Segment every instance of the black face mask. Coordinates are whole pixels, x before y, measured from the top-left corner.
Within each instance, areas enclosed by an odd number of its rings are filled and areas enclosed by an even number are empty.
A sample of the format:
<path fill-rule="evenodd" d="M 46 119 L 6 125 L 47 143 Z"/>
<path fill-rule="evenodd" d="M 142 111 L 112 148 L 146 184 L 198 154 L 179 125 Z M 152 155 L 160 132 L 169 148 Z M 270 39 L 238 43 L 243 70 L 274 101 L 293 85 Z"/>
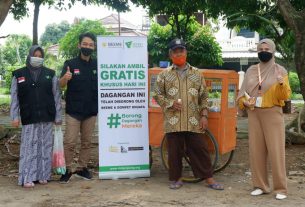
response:
<path fill-rule="evenodd" d="M 82 54 L 85 56 L 89 56 L 93 53 L 93 49 L 89 48 L 87 48 L 81 47 L 80 49 Z"/>
<path fill-rule="evenodd" d="M 258 58 L 259 58 L 261 62 L 266 62 L 270 61 L 273 56 L 273 54 L 269 52 L 263 51 L 258 53 Z"/>

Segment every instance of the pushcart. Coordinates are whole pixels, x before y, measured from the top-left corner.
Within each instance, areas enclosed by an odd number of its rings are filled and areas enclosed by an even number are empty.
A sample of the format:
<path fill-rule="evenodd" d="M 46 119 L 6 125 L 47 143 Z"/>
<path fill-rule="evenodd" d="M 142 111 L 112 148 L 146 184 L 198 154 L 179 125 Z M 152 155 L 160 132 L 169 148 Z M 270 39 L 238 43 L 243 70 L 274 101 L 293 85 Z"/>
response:
<path fill-rule="evenodd" d="M 238 87 L 238 73 L 232 70 L 220 70 L 200 69 L 201 74 L 204 76 L 209 93 L 209 108 L 208 129 L 203 133 L 203 137 L 207 142 L 214 171 L 214 173 L 219 172 L 226 168 L 232 160 L 236 144 L 236 126 L 237 120 L 236 98 Z M 167 154 L 167 143 L 163 128 L 163 115 L 161 109 L 152 96 L 152 91 L 159 73 L 166 69 L 158 68 L 151 68 L 149 71 L 149 145 L 155 147 L 160 147 L 162 161 L 164 166 L 168 169 Z M 187 153 L 184 154 L 183 169 L 183 180 L 186 182 L 198 182 L 203 180 L 194 176 L 190 167 Z"/>

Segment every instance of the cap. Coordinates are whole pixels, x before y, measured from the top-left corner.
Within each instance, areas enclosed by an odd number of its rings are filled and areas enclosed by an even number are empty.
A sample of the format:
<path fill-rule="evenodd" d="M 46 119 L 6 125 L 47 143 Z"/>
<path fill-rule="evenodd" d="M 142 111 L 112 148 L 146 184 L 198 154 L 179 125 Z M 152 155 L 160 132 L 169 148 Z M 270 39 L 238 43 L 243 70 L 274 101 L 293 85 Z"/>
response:
<path fill-rule="evenodd" d="M 186 45 L 184 41 L 181 39 L 175 38 L 177 39 L 173 39 L 169 44 L 168 47 L 173 50 L 177 48 L 182 48 L 186 49 Z"/>

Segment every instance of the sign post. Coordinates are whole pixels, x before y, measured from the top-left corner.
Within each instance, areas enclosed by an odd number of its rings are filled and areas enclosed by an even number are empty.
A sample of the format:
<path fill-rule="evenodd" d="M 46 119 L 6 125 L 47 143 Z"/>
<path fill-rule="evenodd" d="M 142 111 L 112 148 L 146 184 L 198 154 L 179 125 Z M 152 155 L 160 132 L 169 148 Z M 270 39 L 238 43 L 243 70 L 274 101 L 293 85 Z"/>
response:
<path fill-rule="evenodd" d="M 150 177 L 149 158 L 148 112 L 148 94 L 147 41 L 147 37 L 107 37 L 99 36 L 97 40 L 98 68 L 98 91 L 99 111 L 98 115 L 99 133 L 99 179 L 106 179 L 131 178 L 142 177 Z"/>

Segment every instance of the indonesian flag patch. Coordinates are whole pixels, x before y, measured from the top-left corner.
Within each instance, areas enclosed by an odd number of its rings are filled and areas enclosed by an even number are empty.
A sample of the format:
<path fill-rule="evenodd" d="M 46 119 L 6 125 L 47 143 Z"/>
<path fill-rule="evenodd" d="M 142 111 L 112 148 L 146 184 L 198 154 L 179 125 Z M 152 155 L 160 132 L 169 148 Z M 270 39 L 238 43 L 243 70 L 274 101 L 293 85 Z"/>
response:
<path fill-rule="evenodd" d="M 25 81 L 25 77 L 20 77 L 17 79 L 18 83 L 21 83 Z"/>
<path fill-rule="evenodd" d="M 80 74 L 80 70 L 78 69 L 74 69 L 74 75 L 79 75 Z"/>

